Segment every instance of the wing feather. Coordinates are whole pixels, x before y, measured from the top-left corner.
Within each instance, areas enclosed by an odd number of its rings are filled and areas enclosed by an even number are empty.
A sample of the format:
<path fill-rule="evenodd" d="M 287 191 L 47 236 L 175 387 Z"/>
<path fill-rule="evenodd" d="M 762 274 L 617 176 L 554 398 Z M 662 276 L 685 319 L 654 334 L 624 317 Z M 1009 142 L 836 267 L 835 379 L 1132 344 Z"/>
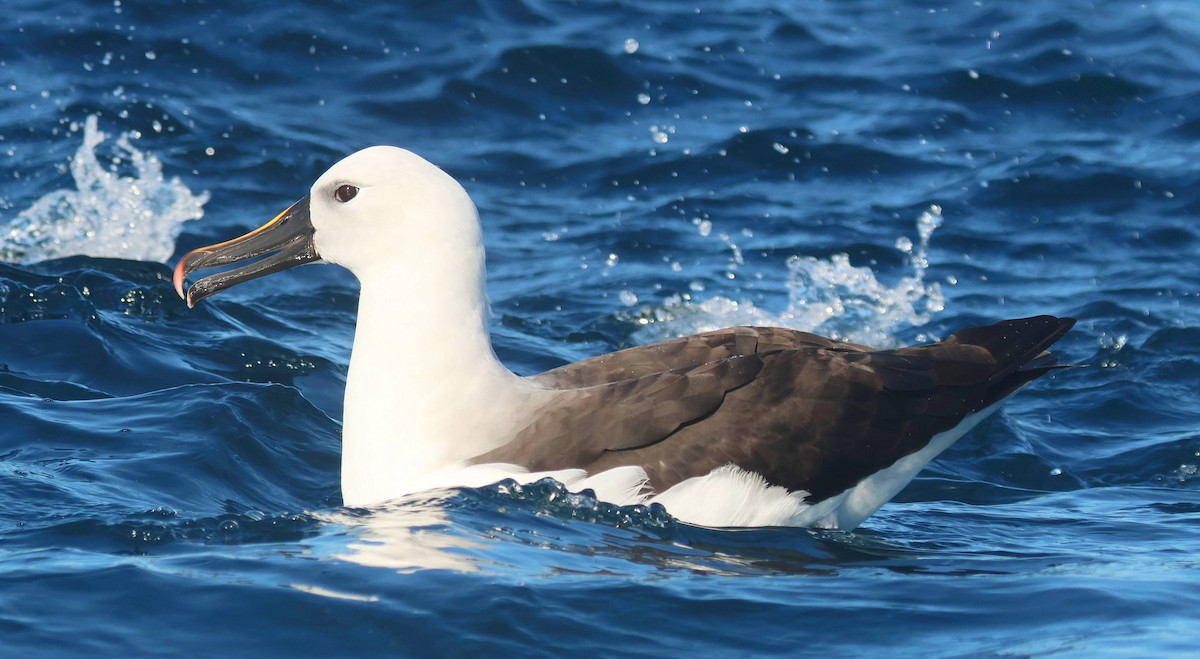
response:
<path fill-rule="evenodd" d="M 513 462 L 538 471 L 581 467 L 592 473 L 630 464 L 645 467 L 651 487 L 658 491 L 729 464 L 763 476 L 769 484 L 810 492 L 816 501 L 835 495 L 926 445 L 934 435 L 957 425 L 966 416 L 990 405 L 1056 366 L 1045 349 L 1073 326 L 1074 320 L 1042 316 L 963 330 L 936 344 L 880 351 L 783 328 L 732 328 L 621 351 L 555 369 L 533 379 L 560 392 L 514 441 L 473 460 L 477 462 Z"/>

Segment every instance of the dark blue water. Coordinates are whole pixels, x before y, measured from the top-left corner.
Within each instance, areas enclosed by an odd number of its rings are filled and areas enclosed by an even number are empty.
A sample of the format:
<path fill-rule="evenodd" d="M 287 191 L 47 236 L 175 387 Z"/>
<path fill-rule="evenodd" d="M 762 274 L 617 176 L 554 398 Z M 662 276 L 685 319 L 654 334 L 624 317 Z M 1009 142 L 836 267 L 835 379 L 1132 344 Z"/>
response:
<path fill-rule="evenodd" d="M 625 655 L 1190 655 L 1200 643 L 1200 11 L 1191 0 L 1136 2 L 619 2 L 241 3 L 9 2 L 0 18 L 0 456 L 0 656 L 74 656 Z M 333 267 L 315 265 L 235 288 L 189 311 L 170 289 L 169 267 L 184 251 L 252 229 L 304 194 L 313 179 L 344 154 L 375 143 L 405 145 L 459 177 L 481 207 L 498 353 L 522 374 L 700 326 L 764 321 L 891 343 L 943 336 L 963 325 L 1046 312 L 1081 319 L 1058 351 L 1080 367 L 1037 382 L 924 471 L 910 487 L 853 534 L 784 529 L 723 531 L 681 526 L 658 511 L 616 509 L 547 484 L 432 493 L 366 510 L 339 507 L 339 417 L 357 293 L 353 278 Z"/>

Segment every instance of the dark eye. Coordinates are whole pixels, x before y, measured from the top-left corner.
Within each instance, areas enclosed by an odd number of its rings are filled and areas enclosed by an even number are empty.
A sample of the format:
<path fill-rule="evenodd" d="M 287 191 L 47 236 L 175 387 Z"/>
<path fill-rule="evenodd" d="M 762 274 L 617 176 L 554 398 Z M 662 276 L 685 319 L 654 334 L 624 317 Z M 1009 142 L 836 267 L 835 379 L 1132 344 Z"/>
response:
<path fill-rule="evenodd" d="M 359 193 L 359 188 L 348 184 L 344 184 L 337 188 L 334 193 L 334 198 L 341 203 L 345 203 L 353 199 Z"/>

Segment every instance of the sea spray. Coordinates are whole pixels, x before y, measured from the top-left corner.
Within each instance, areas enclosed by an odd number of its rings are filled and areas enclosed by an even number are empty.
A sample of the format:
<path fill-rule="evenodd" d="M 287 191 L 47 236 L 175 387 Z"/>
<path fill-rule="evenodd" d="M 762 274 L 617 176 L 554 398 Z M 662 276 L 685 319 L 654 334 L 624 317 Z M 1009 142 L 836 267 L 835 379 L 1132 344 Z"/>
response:
<path fill-rule="evenodd" d="M 776 313 L 760 308 L 750 301 L 716 296 L 703 301 L 687 300 L 678 295 L 670 296 L 661 307 L 643 307 L 625 316 L 643 327 L 638 338 L 642 341 L 659 340 L 736 325 L 780 326 L 818 333 L 837 339 L 879 347 L 890 347 L 899 344 L 897 333 L 907 328 L 923 325 L 944 308 L 944 297 L 939 283 L 924 280 L 928 266 L 928 246 L 933 233 L 942 224 L 941 207 L 933 205 L 917 218 L 917 243 L 906 237 L 898 238 L 894 247 L 906 255 L 911 272 L 891 285 L 881 282 L 870 268 L 853 266 L 847 254 L 834 254 L 827 259 L 793 256 L 787 260 L 788 305 L 782 312 Z"/>
<path fill-rule="evenodd" d="M 114 152 L 107 167 L 98 159 L 97 148 L 108 137 L 97 128 L 97 116 L 87 117 L 83 127 L 83 141 L 71 160 L 69 168 L 76 189 L 60 189 L 46 194 L 8 223 L 0 222 L 0 262 L 28 263 L 74 255 L 165 262 L 171 255 L 184 222 L 202 217 L 204 204 L 210 199 L 207 191 L 195 195 L 178 177 L 164 178 L 161 160 L 133 146 L 127 133 L 119 136 L 113 144 Z M 121 175 L 121 167 L 132 175 Z"/>

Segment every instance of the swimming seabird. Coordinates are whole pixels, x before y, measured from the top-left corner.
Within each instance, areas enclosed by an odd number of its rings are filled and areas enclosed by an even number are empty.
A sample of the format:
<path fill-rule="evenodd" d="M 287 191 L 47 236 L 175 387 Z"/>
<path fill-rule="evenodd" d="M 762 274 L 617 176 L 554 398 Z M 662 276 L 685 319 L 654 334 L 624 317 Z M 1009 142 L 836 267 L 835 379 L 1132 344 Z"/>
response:
<path fill-rule="evenodd" d="M 476 208 L 459 182 L 410 151 L 379 145 L 351 154 L 320 176 L 307 195 L 259 229 L 229 241 L 189 252 L 175 267 L 173 284 L 189 305 L 239 282 L 317 260 L 344 266 L 359 278 L 361 295 L 345 395 L 341 484 L 345 505 L 363 506 L 433 487 L 482 486 L 511 477 L 524 482 L 552 476 L 576 491 L 592 488 L 598 498 L 620 504 L 658 502 L 680 521 L 710 526 L 819 526 L 851 530 L 901 490 L 922 468 L 1021 387 L 1059 366 L 1046 349 L 1070 329 L 1074 319 L 1037 316 L 962 330 L 937 343 L 882 351 L 780 327 L 735 327 L 618 351 L 527 377 L 515 376 L 494 355 L 487 324 L 483 241 Z M 189 273 L 253 259 L 250 263 L 208 276 L 183 289 Z"/>

